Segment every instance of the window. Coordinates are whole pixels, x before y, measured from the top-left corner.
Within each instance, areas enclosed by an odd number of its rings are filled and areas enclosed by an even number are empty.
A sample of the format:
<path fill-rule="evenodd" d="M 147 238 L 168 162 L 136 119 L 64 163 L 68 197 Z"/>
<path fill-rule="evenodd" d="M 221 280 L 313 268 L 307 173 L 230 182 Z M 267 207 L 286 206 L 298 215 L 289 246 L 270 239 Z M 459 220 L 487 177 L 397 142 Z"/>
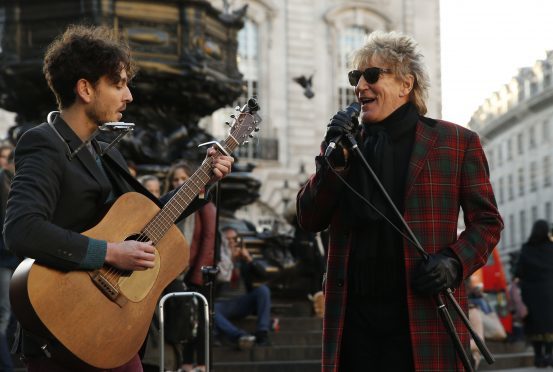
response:
<path fill-rule="evenodd" d="M 503 163 L 503 150 L 502 143 L 500 143 L 498 147 L 498 164 L 500 167 Z"/>
<path fill-rule="evenodd" d="M 519 213 L 520 219 L 519 224 L 520 222 L 520 242 L 522 242 L 526 241 L 527 236 L 526 235 L 526 218 L 525 211 L 520 211 Z"/>
<path fill-rule="evenodd" d="M 534 222 L 538 220 L 538 211 L 537 206 L 532 206 L 531 210 L 532 218 L 532 226 Z"/>
<path fill-rule="evenodd" d="M 537 93 L 538 89 L 538 86 L 536 82 L 534 81 L 532 81 L 530 85 L 530 95 L 533 96 Z"/>
<path fill-rule="evenodd" d="M 544 142 L 548 142 L 549 141 L 550 133 L 549 121 L 547 120 L 545 120 L 542 124 L 542 138 Z"/>
<path fill-rule="evenodd" d="M 512 140 L 510 137 L 507 142 L 507 160 L 512 160 L 513 158 L 512 144 Z"/>
<path fill-rule="evenodd" d="M 508 183 L 507 187 L 508 191 L 508 200 L 510 200 L 510 201 L 514 199 L 514 185 L 513 176 L 514 175 L 510 174 L 508 176 Z"/>
<path fill-rule="evenodd" d="M 246 102 L 246 100 L 254 95 L 257 95 L 258 90 L 257 83 L 259 79 L 259 40 L 258 42 L 259 34 L 258 26 L 253 21 L 246 19 L 244 26 L 238 33 L 238 66 L 239 70 L 243 75 L 244 86 L 243 89 L 243 95 L 240 99 L 240 102 Z"/>
<path fill-rule="evenodd" d="M 552 216 L 551 201 L 550 203 L 549 201 L 545 203 L 545 208 L 544 206 L 545 212 L 545 218 L 547 221 L 551 221 Z"/>
<path fill-rule="evenodd" d="M 503 204 L 504 200 L 504 180 L 501 176 L 501 178 L 499 178 L 499 203 L 502 204 Z"/>
<path fill-rule="evenodd" d="M 515 236 L 515 219 L 513 214 L 509 215 L 509 226 L 510 242 L 511 246 L 515 246 L 516 245 Z"/>
<path fill-rule="evenodd" d="M 551 160 L 550 156 L 545 156 L 543 160 L 543 172 L 544 182 L 543 187 L 547 187 L 551 186 L 552 179 L 551 178 Z"/>
<path fill-rule="evenodd" d="M 337 78 L 338 96 L 337 108 L 344 108 L 356 100 L 354 90 L 350 85 L 347 78 L 347 72 L 351 69 L 350 62 L 350 56 L 352 52 L 362 44 L 365 37 L 369 32 L 366 28 L 359 26 L 351 26 L 342 30 L 339 36 L 338 41 L 339 45 L 337 73 L 336 80 Z"/>
<path fill-rule="evenodd" d="M 537 189 L 537 163 L 534 161 L 532 161 L 530 165 L 530 192 L 535 192 Z"/>
<path fill-rule="evenodd" d="M 517 146 L 518 154 L 523 154 L 523 134 L 521 133 L 520 132 L 517 136 Z"/>
<path fill-rule="evenodd" d="M 518 194 L 519 196 L 523 196 L 525 191 L 524 178 L 524 170 L 523 168 L 519 168 L 518 171 L 518 182 L 519 190 Z"/>
<path fill-rule="evenodd" d="M 490 168 L 492 168 L 493 170 L 494 164 L 494 152 L 491 148 L 487 153 L 487 159 L 489 163 Z"/>
<path fill-rule="evenodd" d="M 536 145 L 535 132 L 535 126 L 531 126 L 529 129 L 529 148 L 530 150 L 534 149 Z"/>
<path fill-rule="evenodd" d="M 259 89 L 258 81 L 260 80 L 259 72 L 260 66 L 259 29 L 257 24 L 249 19 L 245 19 L 244 26 L 238 33 L 238 48 L 237 55 L 238 69 L 243 75 L 242 93 L 233 106 L 241 106 L 246 103 L 249 98 L 258 95 Z M 259 136 L 255 141 L 251 141 L 245 146 L 241 146 L 235 150 L 238 156 L 251 159 L 256 158 L 265 159 L 267 154 L 263 152 L 262 144 L 266 139 L 263 138 L 263 132 L 259 132 Z"/>

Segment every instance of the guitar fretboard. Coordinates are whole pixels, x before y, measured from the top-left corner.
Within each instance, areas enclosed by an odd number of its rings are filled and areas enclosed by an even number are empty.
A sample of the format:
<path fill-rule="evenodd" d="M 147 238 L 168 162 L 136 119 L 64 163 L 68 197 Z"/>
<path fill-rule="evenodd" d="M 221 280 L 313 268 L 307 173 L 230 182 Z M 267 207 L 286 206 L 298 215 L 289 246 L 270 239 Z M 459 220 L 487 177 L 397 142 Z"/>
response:
<path fill-rule="evenodd" d="M 206 158 L 200 167 L 185 182 L 159 212 L 146 226 L 143 231 L 155 244 L 163 237 L 168 230 L 196 197 L 205 187 L 209 181 L 212 175 L 212 158 Z M 224 142 L 223 146 L 229 154 L 240 144 L 230 135 Z M 221 153 L 218 149 L 220 155 Z"/>

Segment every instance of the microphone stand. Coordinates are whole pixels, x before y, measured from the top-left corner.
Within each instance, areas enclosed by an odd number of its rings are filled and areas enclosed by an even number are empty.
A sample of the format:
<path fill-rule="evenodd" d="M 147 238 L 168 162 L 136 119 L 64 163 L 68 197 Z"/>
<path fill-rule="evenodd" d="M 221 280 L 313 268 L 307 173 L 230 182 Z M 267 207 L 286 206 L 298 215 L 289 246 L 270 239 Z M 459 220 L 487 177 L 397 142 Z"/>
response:
<path fill-rule="evenodd" d="M 447 288 L 443 293 L 439 293 L 433 297 L 445 327 L 453 342 L 457 352 L 466 370 L 471 372 L 474 370 L 464 349 L 447 308 L 441 296 L 443 294 L 450 300 L 455 310 L 461 318 L 480 351 L 484 357 L 488 364 L 493 364 L 495 359 L 490 352 L 482 340 L 472 327 L 469 320 L 457 302 L 451 289 Z M 373 170 L 362 154 L 354 137 L 350 132 L 346 136 L 352 146 L 352 150 L 354 150 L 360 158 L 365 167 L 369 172 L 397 216 L 410 237 L 419 255 L 426 261 L 429 259 L 429 255 L 424 249 L 396 206 L 386 190 Z"/>
<path fill-rule="evenodd" d="M 215 312 L 214 307 L 214 287 L 216 283 L 216 277 L 219 272 L 219 268 L 216 264 L 220 257 L 220 245 L 219 222 L 219 205 L 220 195 L 219 182 L 214 184 L 215 194 L 215 205 L 216 209 L 215 222 L 215 236 L 213 261 L 211 266 L 202 266 L 201 269 L 203 280 L 204 288 L 207 287 L 208 310 L 209 314 L 209 349 L 204 351 L 205 353 L 209 353 L 209 360 L 213 362 L 213 337 L 210 337 L 213 335 L 214 319 Z M 208 338 L 208 335 L 204 336 Z"/>

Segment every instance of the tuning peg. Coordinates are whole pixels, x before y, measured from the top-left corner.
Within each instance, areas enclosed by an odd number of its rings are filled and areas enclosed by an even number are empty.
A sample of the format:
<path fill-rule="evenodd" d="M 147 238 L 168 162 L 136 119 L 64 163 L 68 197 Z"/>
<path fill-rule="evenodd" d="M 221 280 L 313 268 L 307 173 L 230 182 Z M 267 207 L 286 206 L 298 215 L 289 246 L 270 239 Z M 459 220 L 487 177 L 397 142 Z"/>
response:
<path fill-rule="evenodd" d="M 235 109 L 235 111 L 240 111 L 240 106 L 237 106 L 233 109 Z"/>
<path fill-rule="evenodd" d="M 232 114 L 229 116 L 234 119 L 236 117 L 234 116 L 236 115 Z"/>
<path fill-rule="evenodd" d="M 256 132 L 257 132 L 261 129 L 259 127 L 255 127 L 254 130 Z"/>
<path fill-rule="evenodd" d="M 254 136 L 251 134 L 249 134 L 249 138 L 253 138 Z"/>
<path fill-rule="evenodd" d="M 248 144 L 250 142 L 248 141 L 244 141 L 243 144 Z"/>
<path fill-rule="evenodd" d="M 225 123 L 226 125 L 231 126 L 231 123 L 227 121 Z"/>

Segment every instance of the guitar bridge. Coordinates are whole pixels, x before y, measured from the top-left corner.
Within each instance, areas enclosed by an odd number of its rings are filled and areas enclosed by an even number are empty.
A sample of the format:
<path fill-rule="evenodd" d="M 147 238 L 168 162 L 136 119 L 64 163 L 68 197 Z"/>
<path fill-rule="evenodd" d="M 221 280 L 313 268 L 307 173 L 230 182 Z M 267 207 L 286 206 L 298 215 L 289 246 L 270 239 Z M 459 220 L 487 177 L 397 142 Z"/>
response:
<path fill-rule="evenodd" d="M 121 307 L 128 301 L 120 292 L 117 287 L 112 284 L 107 278 L 105 278 L 99 270 L 91 273 L 91 278 L 93 282 L 102 292 L 107 297 Z"/>

